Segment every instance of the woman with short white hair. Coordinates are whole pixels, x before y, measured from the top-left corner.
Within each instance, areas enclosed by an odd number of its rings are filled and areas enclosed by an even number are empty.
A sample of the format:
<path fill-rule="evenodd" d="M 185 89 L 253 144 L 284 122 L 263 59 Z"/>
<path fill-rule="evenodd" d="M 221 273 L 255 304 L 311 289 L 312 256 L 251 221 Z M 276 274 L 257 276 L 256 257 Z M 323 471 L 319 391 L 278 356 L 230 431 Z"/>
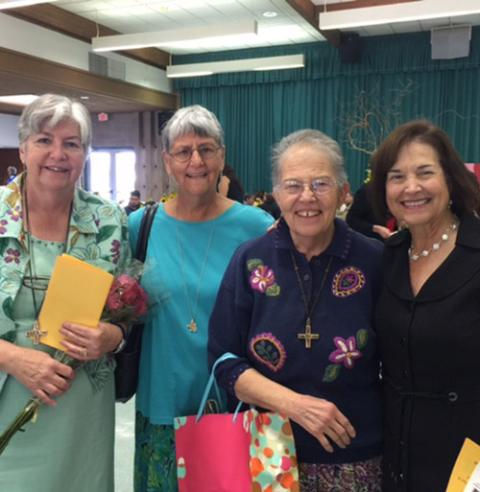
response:
<path fill-rule="evenodd" d="M 10 184 L 0 188 L 0 343 L 0 434 L 33 396 L 42 402 L 36 423 L 28 423 L 24 433 L 15 434 L 0 458 L 0 490 L 11 492 L 53 492 L 64 490 L 71 492 L 113 492 L 114 391 L 112 354 L 120 344 L 124 335 L 120 327 L 103 321 L 94 329 L 65 321 L 61 330 L 65 352 L 83 365 L 75 370 L 56 359 L 55 350 L 39 343 L 41 332 L 36 323 L 56 258 L 64 252 L 114 274 L 121 273 L 130 255 L 127 239 L 126 215 L 118 205 L 86 192 L 77 187 L 90 146 L 91 126 L 89 113 L 82 104 L 60 95 L 46 94 L 37 99 L 24 109 L 19 122 L 20 158 L 26 170 Z"/>

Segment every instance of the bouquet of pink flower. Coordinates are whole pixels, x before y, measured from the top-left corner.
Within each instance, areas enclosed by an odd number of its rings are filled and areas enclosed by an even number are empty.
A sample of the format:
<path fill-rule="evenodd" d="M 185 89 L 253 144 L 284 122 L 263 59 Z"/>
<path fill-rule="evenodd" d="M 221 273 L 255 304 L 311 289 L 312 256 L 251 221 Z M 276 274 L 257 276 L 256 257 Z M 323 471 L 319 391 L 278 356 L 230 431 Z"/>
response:
<path fill-rule="evenodd" d="M 106 303 L 102 316 L 102 320 L 123 323 L 130 323 L 137 320 L 147 312 L 147 294 L 135 278 L 126 274 L 122 274 L 114 279 Z"/>
<path fill-rule="evenodd" d="M 122 274 L 115 278 L 110 289 L 101 319 L 114 324 L 118 323 L 125 324 L 134 322 L 146 313 L 148 296 L 135 277 L 128 274 Z M 22 429 L 24 425 L 33 420 L 33 423 L 43 402 L 37 398 L 32 398 L 9 426 L 0 436 L 0 456 L 16 432 Z M 76 368 L 80 367 L 83 363 L 71 357 L 61 350 L 57 350 L 54 356 L 55 359 L 71 367 Z"/>

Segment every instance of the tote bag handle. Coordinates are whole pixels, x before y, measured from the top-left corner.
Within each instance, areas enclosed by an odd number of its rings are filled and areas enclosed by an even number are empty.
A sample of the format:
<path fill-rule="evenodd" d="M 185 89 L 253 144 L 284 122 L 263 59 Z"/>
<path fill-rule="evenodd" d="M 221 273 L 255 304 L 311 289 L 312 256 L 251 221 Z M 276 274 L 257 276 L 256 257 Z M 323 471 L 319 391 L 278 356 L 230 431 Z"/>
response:
<path fill-rule="evenodd" d="M 215 362 L 212 368 L 211 373 L 202 397 L 196 417 L 195 421 L 198 422 L 204 413 L 207 400 L 213 386 L 214 386 L 217 399 L 220 404 L 221 398 L 220 393 L 215 377 L 215 371 L 219 364 L 225 361 L 231 359 L 235 359 L 239 357 L 234 354 L 227 352 L 218 358 Z M 240 401 L 236 409 L 233 417 L 233 421 L 235 421 L 241 406 L 243 402 Z"/>

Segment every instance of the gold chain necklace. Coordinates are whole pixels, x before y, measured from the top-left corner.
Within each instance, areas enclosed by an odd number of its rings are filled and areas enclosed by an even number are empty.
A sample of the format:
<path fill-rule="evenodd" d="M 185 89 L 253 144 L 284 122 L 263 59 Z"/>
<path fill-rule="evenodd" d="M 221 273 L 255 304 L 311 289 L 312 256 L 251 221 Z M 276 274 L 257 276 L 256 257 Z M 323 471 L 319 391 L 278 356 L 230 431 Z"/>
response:
<path fill-rule="evenodd" d="M 177 245 L 179 252 L 181 277 L 186 300 L 190 316 L 190 321 L 186 326 L 191 333 L 197 333 L 198 327 L 195 318 L 202 281 L 206 266 L 211 246 L 215 228 L 216 222 L 214 222 L 211 228 L 207 245 L 197 284 L 193 306 L 192 306 L 184 271 L 184 259 L 183 246 L 180 237 L 178 223 L 176 226 L 176 235 Z"/>
<path fill-rule="evenodd" d="M 37 275 L 37 271 L 35 263 L 35 257 L 34 248 L 32 243 L 30 219 L 29 212 L 29 208 L 26 189 L 26 181 L 23 186 L 22 195 L 25 212 L 25 223 L 26 227 L 23 231 L 27 239 L 27 246 L 30 257 L 28 263 L 28 267 L 30 279 L 30 285 L 28 285 L 31 291 L 34 310 L 34 318 L 35 320 L 32 329 L 27 332 L 26 336 L 33 342 L 34 346 L 39 344 L 42 336 L 46 335 L 47 331 L 42 331 L 38 321 L 38 317 L 44 298 L 38 304 L 35 292 L 35 280 L 39 278 Z M 70 227 L 70 223 L 73 205 L 73 200 L 70 206 L 66 232 L 61 254 L 66 252 Z"/>
<path fill-rule="evenodd" d="M 291 257 L 304 305 L 306 318 L 305 325 L 305 332 L 299 333 L 297 335 L 298 340 L 304 340 L 306 349 L 310 349 L 313 340 L 318 340 L 321 336 L 317 333 L 313 333 L 311 319 L 314 309 L 320 299 L 322 291 L 324 286 L 332 263 L 333 257 L 330 258 L 324 271 L 323 277 L 317 294 L 309 307 L 303 283 L 300 276 L 299 270 L 294 253 L 290 250 Z"/>

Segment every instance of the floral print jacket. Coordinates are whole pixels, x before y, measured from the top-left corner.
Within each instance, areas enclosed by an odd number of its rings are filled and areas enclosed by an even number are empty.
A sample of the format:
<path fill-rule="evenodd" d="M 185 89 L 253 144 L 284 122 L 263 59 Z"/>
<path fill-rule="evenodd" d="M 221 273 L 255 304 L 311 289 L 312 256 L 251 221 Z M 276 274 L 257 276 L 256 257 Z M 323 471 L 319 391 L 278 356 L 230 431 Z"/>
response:
<path fill-rule="evenodd" d="M 130 258 L 126 217 L 121 207 L 114 203 L 77 188 L 75 191 L 69 230 L 66 253 L 116 275 L 122 272 Z M 22 283 L 30 258 L 23 226 L 21 185 L 24 175 L 20 175 L 7 186 L 0 187 L 0 338 L 14 343 L 16 338 L 16 325 L 12 313 L 13 304 Z M 106 356 L 96 361 L 91 361 L 84 366 L 94 387 L 100 389 L 113 370 L 115 362 Z M 0 370 L 0 393 L 8 375 Z"/>

